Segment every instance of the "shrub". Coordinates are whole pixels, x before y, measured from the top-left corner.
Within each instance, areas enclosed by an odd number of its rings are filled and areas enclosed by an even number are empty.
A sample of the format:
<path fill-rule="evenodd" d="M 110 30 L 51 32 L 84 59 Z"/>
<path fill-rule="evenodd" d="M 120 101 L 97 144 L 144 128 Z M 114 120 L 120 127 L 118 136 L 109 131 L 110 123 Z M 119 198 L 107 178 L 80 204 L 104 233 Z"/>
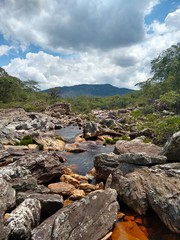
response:
<path fill-rule="evenodd" d="M 26 136 L 24 136 L 20 142 L 19 141 L 18 145 L 25 145 L 34 144 L 34 140 L 33 140 L 32 136 L 28 135 Z"/>

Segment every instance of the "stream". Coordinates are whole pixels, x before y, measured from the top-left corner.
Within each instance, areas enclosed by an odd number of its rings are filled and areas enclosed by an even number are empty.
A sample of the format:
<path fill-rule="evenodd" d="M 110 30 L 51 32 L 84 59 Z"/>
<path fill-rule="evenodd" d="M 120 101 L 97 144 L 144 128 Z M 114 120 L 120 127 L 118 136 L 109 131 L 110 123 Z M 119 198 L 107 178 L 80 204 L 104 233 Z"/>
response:
<path fill-rule="evenodd" d="M 80 145 L 87 150 L 80 153 L 62 152 L 61 155 L 67 160 L 64 164 L 70 167 L 74 172 L 82 175 L 86 175 L 93 167 L 93 162 L 95 155 L 102 153 L 108 153 L 113 151 L 114 147 L 115 146 L 111 145 L 103 146 L 102 143 L 98 143 L 94 141 L 86 141 Z M 142 226 L 145 227 L 148 233 L 148 238 L 146 239 L 153 240 L 180 240 L 180 235 L 173 233 L 165 227 L 165 226 L 155 214 L 154 212 L 149 210 L 145 216 L 138 216 L 138 214 L 134 212 L 130 209 L 124 204 L 122 203 L 120 211 L 124 213 L 129 216 L 138 217 L 142 218 Z M 76 135 L 82 134 L 82 129 L 76 126 L 69 126 L 64 128 L 56 130 L 56 134 L 60 135 L 68 143 L 74 143 Z M 137 238 L 129 238 L 125 239 L 120 237 L 116 240 L 124 240 L 139 239 Z"/>

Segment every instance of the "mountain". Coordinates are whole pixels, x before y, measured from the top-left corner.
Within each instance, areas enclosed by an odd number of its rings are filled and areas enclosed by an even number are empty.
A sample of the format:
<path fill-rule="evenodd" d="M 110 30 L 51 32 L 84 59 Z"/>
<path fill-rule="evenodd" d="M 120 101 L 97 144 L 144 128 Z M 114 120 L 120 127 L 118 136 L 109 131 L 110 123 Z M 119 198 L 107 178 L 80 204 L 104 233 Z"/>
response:
<path fill-rule="evenodd" d="M 116 95 L 119 94 L 121 95 L 129 93 L 133 91 L 135 91 L 134 90 L 126 88 L 120 88 L 113 86 L 110 84 L 81 84 L 79 85 L 69 86 L 59 87 L 55 88 L 59 90 L 59 92 L 60 96 L 64 98 L 73 98 L 79 96 L 99 96 L 103 97 Z M 45 92 L 49 92 L 53 89 L 51 87 L 50 89 L 44 90 Z"/>

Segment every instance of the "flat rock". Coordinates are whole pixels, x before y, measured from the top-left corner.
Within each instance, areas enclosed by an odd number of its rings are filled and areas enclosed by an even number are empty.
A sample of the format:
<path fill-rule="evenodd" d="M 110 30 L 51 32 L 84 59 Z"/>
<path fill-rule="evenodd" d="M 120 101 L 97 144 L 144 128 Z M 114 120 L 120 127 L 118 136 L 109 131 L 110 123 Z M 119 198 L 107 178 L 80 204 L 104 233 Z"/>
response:
<path fill-rule="evenodd" d="M 36 199 L 32 199 L 28 198 L 23 202 L 14 210 L 10 213 L 9 217 L 4 221 L 4 224 L 7 228 L 9 232 L 8 235 L 8 239 L 29 239 L 31 234 L 31 230 L 39 224 L 41 210 L 41 206 L 40 201 Z"/>
<path fill-rule="evenodd" d="M 101 238 L 107 234 L 112 228 L 115 221 L 116 221 L 118 208 L 119 206 L 116 200 L 117 195 L 115 190 L 110 189 L 105 191 L 101 190 L 93 192 L 86 197 L 67 206 L 63 208 L 46 220 L 40 225 L 32 231 L 32 236 L 31 240 L 39 240 L 43 239 L 48 240 L 57 240 L 59 239 L 64 240 L 68 239 L 79 240 L 86 240 L 84 239 L 92 240 L 96 240 Z"/>
<path fill-rule="evenodd" d="M 53 183 L 48 185 L 48 187 L 52 193 L 55 193 L 60 194 L 64 196 L 69 196 L 73 194 L 73 190 L 75 190 L 75 187 L 71 184 L 63 182 L 59 182 L 57 183 Z"/>
<path fill-rule="evenodd" d="M 180 131 L 175 133 L 174 133 L 172 137 L 167 141 L 163 148 L 162 153 L 162 154 L 166 156 L 168 160 L 168 162 L 180 162 Z"/>
<path fill-rule="evenodd" d="M 145 153 L 150 156 L 156 155 L 160 155 L 162 151 L 162 148 L 154 144 L 149 143 L 145 143 L 140 139 L 135 139 L 131 141 L 119 140 L 117 141 L 115 145 L 114 152 L 115 153 L 119 155 L 125 153 Z"/>
<path fill-rule="evenodd" d="M 64 141 L 60 140 L 61 139 L 56 139 L 49 136 L 41 135 L 40 136 L 34 137 L 33 138 L 36 143 L 43 145 L 44 150 L 54 150 L 63 151 L 64 149 L 65 144 Z"/>

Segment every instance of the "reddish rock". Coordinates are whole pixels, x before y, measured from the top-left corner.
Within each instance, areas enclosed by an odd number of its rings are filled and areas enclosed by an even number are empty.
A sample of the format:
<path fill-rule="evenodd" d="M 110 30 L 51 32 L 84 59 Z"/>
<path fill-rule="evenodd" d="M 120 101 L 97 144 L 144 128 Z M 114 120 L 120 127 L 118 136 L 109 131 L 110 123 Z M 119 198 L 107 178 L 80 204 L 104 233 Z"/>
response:
<path fill-rule="evenodd" d="M 60 181 L 63 182 L 71 184 L 76 187 L 78 187 L 80 183 L 78 180 L 73 177 L 72 176 L 63 174 L 60 178 Z"/>
<path fill-rule="evenodd" d="M 52 193 L 55 193 L 66 196 L 69 196 L 73 194 L 73 190 L 75 190 L 75 188 L 72 184 L 61 182 L 57 182 L 59 183 L 53 183 L 48 185 L 48 187 Z"/>
<path fill-rule="evenodd" d="M 144 240 L 148 240 L 147 236 L 144 233 L 138 226 L 135 222 L 131 221 L 126 221 L 128 222 L 120 222 L 115 224 L 115 227 L 113 231 L 112 236 L 111 235 L 112 240 Z"/>
<path fill-rule="evenodd" d="M 78 200 L 84 197 L 85 196 L 85 192 L 82 190 L 76 189 L 72 191 L 72 194 L 69 199 L 72 200 Z"/>

